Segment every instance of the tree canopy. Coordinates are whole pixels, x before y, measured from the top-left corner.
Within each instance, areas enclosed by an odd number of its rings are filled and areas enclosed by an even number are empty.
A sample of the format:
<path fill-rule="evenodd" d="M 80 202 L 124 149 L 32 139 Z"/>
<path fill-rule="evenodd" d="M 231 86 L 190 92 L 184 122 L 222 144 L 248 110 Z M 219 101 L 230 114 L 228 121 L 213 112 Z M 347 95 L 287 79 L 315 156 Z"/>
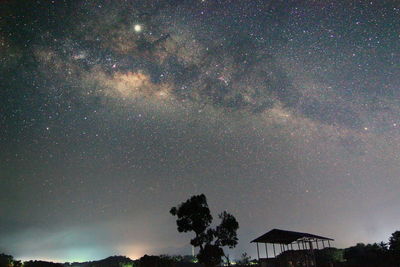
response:
<path fill-rule="evenodd" d="M 236 246 L 238 240 L 236 231 L 239 227 L 239 224 L 234 216 L 225 211 L 219 214 L 221 221 L 217 227 L 213 228 L 210 227 L 213 219 L 207 203 L 206 195 L 203 194 L 199 195 L 195 195 L 190 198 L 176 207 L 171 208 L 170 212 L 173 216 L 177 216 L 177 228 L 179 232 L 195 232 L 195 237 L 190 240 L 191 245 L 201 248 L 197 256 L 200 263 L 203 263 L 207 266 L 215 266 L 221 262 L 221 257 L 225 255 L 222 247 L 226 246 L 232 248 Z"/>

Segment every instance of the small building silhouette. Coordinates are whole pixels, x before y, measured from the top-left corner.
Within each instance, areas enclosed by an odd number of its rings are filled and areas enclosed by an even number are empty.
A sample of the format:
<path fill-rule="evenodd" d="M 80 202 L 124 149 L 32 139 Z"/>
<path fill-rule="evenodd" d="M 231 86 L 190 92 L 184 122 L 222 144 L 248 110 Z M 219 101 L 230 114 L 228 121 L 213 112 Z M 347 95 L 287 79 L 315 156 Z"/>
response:
<path fill-rule="evenodd" d="M 331 247 L 331 242 L 335 240 L 330 238 L 307 233 L 298 232 L 276 229 L 270 231 L 251 241 L 251 243 L 256 243 L 258 259 L 261 267 L 296 267 L 300 266 L 305 267 L 312 267 L 316 266 L 315 255 L 314 250 L 327 247 Z M 265 250 L 265 258 L 260 258 L 260 249 L 259 244 L 264 242 Z"/>

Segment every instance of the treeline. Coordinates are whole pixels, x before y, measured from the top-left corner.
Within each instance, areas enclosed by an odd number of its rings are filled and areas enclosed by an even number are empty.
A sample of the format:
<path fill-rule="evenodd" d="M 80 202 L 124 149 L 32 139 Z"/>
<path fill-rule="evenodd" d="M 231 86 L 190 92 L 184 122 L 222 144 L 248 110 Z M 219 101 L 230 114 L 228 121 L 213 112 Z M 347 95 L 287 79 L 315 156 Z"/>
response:
<path fill-rule="evenodd" d="M 0 267 L 70 267 L 192 267 L 197 266 L 195 262 L 198 260 L 195 257 L 187 255 L 185 256 L 171 256 L 167 255 L 153 256 L 144 255 L 144 256 L 137 260 L 133 260 L 127 257 L 123 256 L 112 256 L 98 261 L 57 263 L 42 261 L 28 261 L 22 262 L 13 258 L 13 256 L 4 254 L 0 254 Z"/>
<path fill-rule="evenodd" d="M 359 243 L 354 246 L 343 249 L 331 248 L 327 248 L 319 250 L 315 250 L 315 254 L 317 266 L 330 266 L 327 264 L 334 264 L 334 266 L 353 267 L 395 267 L 399 266 L 400 260 L 400 231 L 396 231 L 390 237 L 388 243 L 383 242 L 370 244 Z M 39 261 L 29 261 L 23 262 L 16 260 L 10 255 L 0 254 L 0 267 L 93 267 L 193 267 L 198 266 L 196 257 L 188 256 L 170 256 L 166 255 L 156 256 L 150 256 L 146 255 L 137 260 L 131 260 L 130 258 L 122 256 L 113 256 L 102 260 L 78 263 L 79 262 L 69 263 L 58 263 Z M 242 266 L 247 266 L 255 264 L 257 260 L 251 260 L 248 254 L 244 253 L 241 260 L 237 261 Z M 228 264 L 225 259 L 225 264 Z"/>
<path fill-rule="evenodd" d="M 395 267 L 399 266 L 400 260 L 400 231 L 396 231 L 390 236 L 388 244 L 384 242 L 369 244 L 359 243 L 354 246 L 343 249 L 329 248 L 322 250 L 316 251 L 316 260 L 317 264 L 322 265 L 329 263 L 337 263 L 337 266 L 356 267 Z"/>
<path fill-rule="evenodd" d="M 400 231 L 396 231 L 398 232 L 393 233 L 388 243 L 380 242 L 381 243 L 367 244 L 359 243 L 355 246 L 347 248 L 344 251 L 343 257 L 350 266 L 371 266 L 382 267 L 399 266 L 400 260 Z"/>

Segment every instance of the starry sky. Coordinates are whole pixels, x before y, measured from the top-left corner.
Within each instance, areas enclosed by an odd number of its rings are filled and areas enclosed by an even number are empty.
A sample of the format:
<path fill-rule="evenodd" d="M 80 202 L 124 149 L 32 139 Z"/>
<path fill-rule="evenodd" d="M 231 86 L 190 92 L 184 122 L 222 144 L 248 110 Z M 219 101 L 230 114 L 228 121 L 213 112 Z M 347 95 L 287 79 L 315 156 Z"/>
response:
<path fill-rule="evenodd" d="M 400 87 L 400 6 L 397 0 L 342 1 L 336 0 L 164 0 L 22 1 L 13 0 L 0 2 L 0 251 L 21 259 L 40 259 L 60 261 L 94 260 L 121 253 L 135 259 L 145 254 L 190 254 L 189 235 L 179 234 L 169 209 L 195 194 L 205 193 L 214 217 L 224 209 L 233 214 L 240 224 L 238 247 L 228 252 L 233 259 L 246 252 L 255 257 L 257 249 L 248 242 L 272 228 L 309 232 L 334 238 L 336 247 L 350 246 L 358 242 L 386 241 L 389 235 L 400 228 Z"/>

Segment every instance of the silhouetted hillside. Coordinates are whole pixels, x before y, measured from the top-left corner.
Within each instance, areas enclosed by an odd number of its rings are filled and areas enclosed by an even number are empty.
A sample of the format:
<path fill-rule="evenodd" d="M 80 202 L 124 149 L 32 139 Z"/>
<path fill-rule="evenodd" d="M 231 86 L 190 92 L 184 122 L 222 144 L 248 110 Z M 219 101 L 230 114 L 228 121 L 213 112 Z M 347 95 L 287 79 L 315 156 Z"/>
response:
<path fill-rule="evenodd" d="M 123 256 L 112 256 L 110 257 L 96 261 L 83 262 L 79 263 L 80 262 L 69 263 L 65 263 L 64 266 L 67 267 L 134 267 L 138 266 L 138 261 L 135 261 L 127 257 Z"/>
<path fill-rule="evenodd" d="M 96 261 L 80 262 L 66 263 L 62 266 L 67 267 L 197 267 L 202 266 L 195 263 L 189 262 L 193 258 L 190 256 L 166 256 L 168 255 L 154 256 L 145 255 L 137 260 L 133 260 L 127 257 L 123 256 L 112 256 L 102 260 Z"/>

